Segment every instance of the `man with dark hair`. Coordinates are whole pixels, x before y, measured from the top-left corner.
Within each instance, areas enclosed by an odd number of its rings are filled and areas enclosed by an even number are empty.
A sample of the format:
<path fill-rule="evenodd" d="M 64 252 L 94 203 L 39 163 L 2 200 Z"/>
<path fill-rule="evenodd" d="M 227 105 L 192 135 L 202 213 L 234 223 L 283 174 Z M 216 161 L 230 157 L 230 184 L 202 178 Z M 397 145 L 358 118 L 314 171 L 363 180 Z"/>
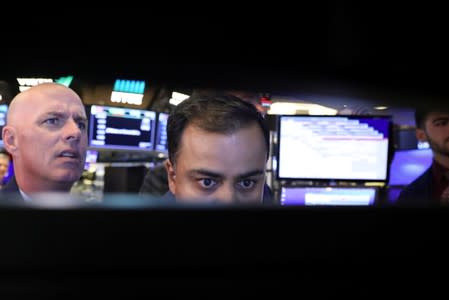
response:
<path fill-rule="evenodd" d="M 402 191 L 398 198 L 396 203 L 401 206 L 445 205 L 449 204 L 449 111 L 446 109 L 442 110 L 434 109 L 424 109 L 420 108 L 415 111 L 416 134 L 418 141 L 428 141 L 433 154 L 433 161 L 431 166 L 419 177 Z"/>
<path fill-rule="evenodd" d="M 169 117 L 167 125 L 168 153 L 169 157 L 165 162 L 168 178 L 169 193 L 179 202 L 258 203 L 262 203 L 265 194 L 269 192 L 265 183 L 266 164 L 269 153 L 269 132 L 263 117 L 252 104 L 244 101 L 237 97 L 230 95 L 199 96 L 190 97 L 175 108 Z"/>

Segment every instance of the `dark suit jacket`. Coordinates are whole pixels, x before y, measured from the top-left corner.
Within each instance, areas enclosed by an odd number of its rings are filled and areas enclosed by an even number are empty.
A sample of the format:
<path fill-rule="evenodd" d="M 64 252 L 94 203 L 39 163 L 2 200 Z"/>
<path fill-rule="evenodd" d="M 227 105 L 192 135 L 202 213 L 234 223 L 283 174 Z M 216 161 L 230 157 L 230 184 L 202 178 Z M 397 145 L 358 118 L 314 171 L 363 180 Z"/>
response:
<path fill-rule="evenodd" d="M 15 177 L 12 177 L 4 187 L 0 191 L 0 203 L 5 204 L 11 204 L 24 203 L 24 201 L 19 191 L 19 190 Z"/>
<path fill-rule="evenodd" d="M 163 164 L 158 165 L 149 169 L 145 176 L 142 184 L 139 191 L 139 195 L 149 194 L 157 196 L 161 196 L 165 194 L 169 190 L 168 183 L 168 178 L 167 173 Z"/>
<path fill-rule="evenodd" d="M 4 187 L 2 190 L 2 191 L 9 192 L 19 192 L 19 189 L 17 183 L 15 179 L 15 177 L 12 177 Z"/>
<path fill-rule="evenodd" d="M 423 174 L 414 181 L 404 188 L 401 192 L 396 202 L 397 206 L 432 206 L 439 205 L 439 199 L 433 199 L 433 188 L 432 171 L 432 167 L 429 167 Z"/>
<path fill-rule="evenodd" d="M 23 203 L 24 202 L 22 196 L 19 191 L 19 187 L 17 186 L 17 182 L 15 177 L 12 177 L 4 187 L 0 191 L 0 202 L 3 203 L 10 203 L 15 204 L 19 202 L 19 203 Z"/>

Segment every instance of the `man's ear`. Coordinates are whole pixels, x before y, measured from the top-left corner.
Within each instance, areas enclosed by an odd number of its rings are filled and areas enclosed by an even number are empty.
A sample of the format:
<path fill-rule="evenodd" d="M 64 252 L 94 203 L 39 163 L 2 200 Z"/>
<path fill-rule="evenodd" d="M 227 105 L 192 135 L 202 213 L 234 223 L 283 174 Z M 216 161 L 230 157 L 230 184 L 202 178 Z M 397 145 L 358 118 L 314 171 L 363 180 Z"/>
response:
<path fill-rule="evenodd" d="M 171 192 L 171 193 L 175 195 L 176 187 L 176 177 L 175 170 L 173 165 L 168 158 L 164 163 L 167 172 L 168 178 L 168 185 Z"/>
<path fill-rule="evenodd" d="M 14 127 L 9 126 L 5 126 L 2 131 L 2 138 L 6 151 L 12 154 L 16 153 L 17 147 L 17 142 L 16 131 Z"/>
<path fill-rule="evenodd" d="M 420 128 L 417 128 L 416 131 L 416 137 L 418 141 L 422 142 L 426 142 L 427 140 L 427 136 L 425 132 L 426 131 Z"/>

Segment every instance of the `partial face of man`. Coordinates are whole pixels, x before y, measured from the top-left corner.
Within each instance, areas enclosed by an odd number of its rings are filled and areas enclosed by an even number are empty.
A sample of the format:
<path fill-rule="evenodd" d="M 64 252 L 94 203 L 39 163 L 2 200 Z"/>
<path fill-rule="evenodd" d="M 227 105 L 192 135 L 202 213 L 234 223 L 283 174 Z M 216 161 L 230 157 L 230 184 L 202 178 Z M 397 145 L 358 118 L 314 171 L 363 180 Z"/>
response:
<path fill-rule="evenodd" d="M 17 146 L 23 171 L 27 173 L 29 178 L 38 178 L 44 187 L 53 184 L 71 184 L 80 178 L 84 165 L 87 146 L 87 123 L 85 109 L 79 97 L 72 92 L 64 89 L 58 89 L 50 91 L 45 91 L 35 97 L 23 111 L 23 123 L 17 133 Z"/>
<path fill-rule="evenodd" d="M 0 181 L 4 178 L 8 170 L 9 164 L 9 158 L 4 155 L 0 155 Z"/>
<path fill-rule="evenodd" d="M 449 113 L 436 113 L 430 113 L 426 119 L 424 126 L 424 130 L 419 128 L 417 132 L 418 139 L 423 140 L 427 140 L 435 154 L 438 155 L 449 156 Z"/>
<path fill-rule="evenodd" d="M 256 123 L 246 128 L 241 129 L 231 134 L 213 133 L 205 131 L 193 125 L 188 125 L 183 133 L 176 161 L 174 167 L 167 161 L 169 178 L 169 185 L 171 192 L 175 194 L 177 201 L 236 203 L 262 203 L 265 179 L 266 157 L 266 148 L 262 132 Z"/>

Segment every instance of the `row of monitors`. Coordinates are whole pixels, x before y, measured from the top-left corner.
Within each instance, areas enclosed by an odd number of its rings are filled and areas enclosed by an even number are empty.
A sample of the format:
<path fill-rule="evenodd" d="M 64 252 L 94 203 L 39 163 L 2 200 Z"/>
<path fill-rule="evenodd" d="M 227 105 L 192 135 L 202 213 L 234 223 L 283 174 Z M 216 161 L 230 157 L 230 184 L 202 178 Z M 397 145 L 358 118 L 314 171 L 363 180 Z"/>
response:
<path fill-rule="evenodd" d="M 89 125 L 88 138 L 89 147 L 95 149 L 125 150 L 130 151 L 134 150 L 167 152 L 167 144 L 166 127 L 168 118 L 168 114 L 154 111 L 127 108 L 93 105 L 88 108 Z M 0 106 L 0 132 L 6 122 L 6 117 L 8 106 L 4 104 Z M 0 147 L 2 142 L 0 137 Z"/>
<path fill-rule="evenodd" d="M 280 191 L 280 204 L 284 206 L 289 206 L 291 205 L 298 206 L 371 206 L 376 203 L 378 196 L 378 192 L 376 188 L 372 187 L 304 187 L 282 187 Z"/>
<path fill-rule="evenodd" d="M 316 116 L 294 115 L 283 115 L 278 117 L 278 142 L 276 170 L 278 179 L 287 181 L 306 180 L 316 181 L 325 180 L 344 181 L 377 182 L 382 181 L 391 186 L 403 186 L 409 184 L 429 167 L 432 161 L 432 154 L 431 149 L 414 149 L 393 151 L 392 126 L 391 116 Z"/>
<path fill-rule="evenodd" d="M 390 116 L 327 116 L 281 115 L 278 119 L 278 149 L 277 178 L 281 180 L 325 180 L 386 181 L 391 185 L 399 186 L 408 184 L 429 166 L 433 157 L 429 149 L 396 151 L 390 164 L 391 137 L 392 123 Z M 167 152 L 167 141 L 166 130 L 168 114 L 147 110 L 96 105 L 92 105 L 88 110 L 89 126 L 89 148 L 96 149 L 156 151 Z M 0 105 L 0 131 L 6 120 L 7 105 Z"/>
<path fill-rule="evenodd" d="M 279 195 L 279 203 L 284 206 L 352 206 L 372 206 L 380 203 L 379 192 L 378 188 L 362 186 L 360 187 L 351 187 L 296 186 L 290 187 L 286 186 L 282 186 Z M 382 199 L 382 203 L 390 204 L 394 204 L 400 192 L 404 186 L 410 183 L 423 173 L 431 165 L 433 156 L 430 149 L 417 149 L 413 150 L 408 150 L 396 151 L 393 158 L 390 169 L 389 186 L 386 194 L 382 195 L 387 199 Z M 98 151 L 94 150 L 88 150 L 87 152 L 85 169 L 89 169 L 89 165 L 98 161 Z"/>
<path fill-rule="evenodd" d="M 287 181 L 304 180 L 318 181 L 322 180 L 331 181 L 346 181 L 375 182 L 388 181 L 389 159 L 392 148 L 392 121 L 390 116 L 359 116 L 355 115 L 345 116 L 341 115 L 337 116 L 282 115 L 278 117 L 277 135 L 278 142 L 277 157 L 277 175 L 278 179 Z"/>
<path fill-rule="evenodd" d="M 342 186 L 336 187 L 314 186 L 305 186 L 287 187 L 285 186 L 280 188 L 279 203 L 284 206 L 374 206 L 393 205 L 395 204 L 402 189 L 398 187 L 389 187 L 388 189 L 381 191 L 381 189 L 374 187 L 354 187 Z"/>
<path fill-rule="evenodd" d="M 393 205 L 402 188 L 412 182 L 427 170 L 432 163 L 433 155 L 431 148 L 421 149 L 410 146 L 404 150 L 397 150 L 392 153 L 392 159 L 388 159 L 391 148 L 391 123 L 389 119 L 384 117 L 365 117 L 359 116 L 337 117 L 330 117 L 280 116 L 278 127 L 278 150 L 279 160 L 278 177 L 286 179 L 310 179 L 319 180 L 324 179 L 357 180 L 366 181 L 375 180 L 386 181 L 388 185 L 388 190 L 383 201 Z M 362 186 L 357 187 L 301 186 L 282 186 L 280 190 L 279 201 L 281 205 L 318 206 L 371 206 L 379 203 L 379 188 Z"/>
<path fill-rule="evenodd" d="M 128 108 L 94 105 L 90 106 L 89 121 L 89 134 L 88 139 L 90 148 L 96 149 L 127 150 L 154 151 L 167 152 L 167 140 L 166 129 L 168 117 L 167 113 Z"/>

